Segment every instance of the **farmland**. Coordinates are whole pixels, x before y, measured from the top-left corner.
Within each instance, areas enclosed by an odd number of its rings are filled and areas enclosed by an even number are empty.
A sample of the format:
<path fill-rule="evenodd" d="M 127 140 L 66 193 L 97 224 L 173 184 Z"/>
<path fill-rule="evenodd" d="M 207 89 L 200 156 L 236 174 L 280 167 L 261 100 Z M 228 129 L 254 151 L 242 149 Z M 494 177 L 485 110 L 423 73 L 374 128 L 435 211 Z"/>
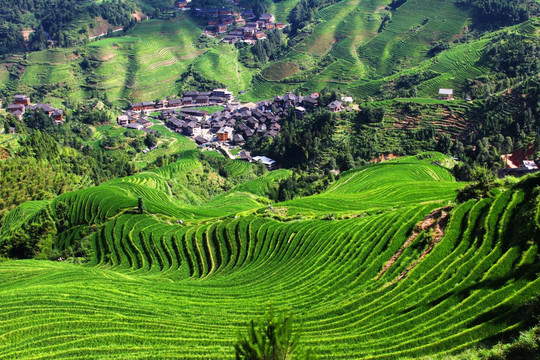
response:
<path fill-rule="evenodd" d="M 515 186 L 483 199 L 455 203 L 456 190 L 466 185 L 455 181 L 448 169 L 432 162 L 445 163 L 451 160 L 434 152 L 361 167 L 345 173 L 325 191 L 320 194 L 267 206 L 266 189 L 279 179 L 290 177 L 290 171 L 278 170 L 209 199 L 185 201 L 170 191 L 173 180 L 202 168 L 192 151 L 180 160 L 164 167 L 113 180 L 94 188 L 67 193 L 50 202 L 27 202 L 2 219 L 0 238 L 46 211 L 55 220 L 62 213 L 67 222 L 56 237 L 55 246 L 69 251 L 82 241 L 89 245 L 88 262 L 82 265 L 54 261 L 21 260 L 0 262 L 0 330 L 3 348 L 0 358 L 127 358 L 233 358 L 232 346 L 238 331 L 272 305 L 277 310 L 292 309 L 304 326 L 303 345 L 313 349 L 318 358 L 349 359 L 353 358 L 382 359 L 443 355 L 458 352 L 484 341 L 487 345 L 512 336 L 521 326 L 520 308 L 540 292 L 538 245 L 540 218 L 538 200 L 526 186 Z M 232 173 L 241 173 L 248 164 L 233 161 L 228 165 Z M 142 214 L 137 211 L 137 197 L 143 197 L 146 209 Z"/>
<path fill-rule="evenodd" d="M 439 87 L 452 87 L 457 90 L 462 89 L 467 80 L 491 72 L 481 58 L 492 34 L 461 43 L 456 40 L 465 36 L 470 22 L 470 14 L 450 1 L 442 1 L 426 6 L 426 0 L 410 0 L 392 12 L 391 20 L 382 27 L 382 20 L 390 14 L 384 0 L 362 1 L 342 0 L 317 12 L 314 22 L 302 32 L 287 39 L 292 46 L 287 47 L 281 57 L 257 68 L 248 68 L 239 60 L 238 51 L 234 46 L 219 44 L 217 40 L 200 39 L 202 31 L 193 19 L 181 14 L 170 20 L 152 20 L 141 22 L 122 36 L 94 40 L 78 48 L 54 49 L 30 53 L 25 60 L 7 59 L 0 67 L 0 78 L 5 89 L 11 92 L 30 92 L 39 85 L 48 85 L 43 101 L 59 105 L 65 97 L 76 102 L 106 94 L 108 100 L 116 104 L 175 96 L 181 87 L 177 80 L 191 68 L 206 79 L 226 85 L 236 94 L 243 92 L 241 98 L 249 101 L 266 99 L 291 90 L 307 92 L 330 87 L 360 98 L 377 95 L 381 86 L 399 77 L 432 70 L 437 76 L 417 84 L 419 96 L 433 97 Z M 298 0 L 287 0 L 271 4 L 270 8 L 280 21 L 286 21 L 288 12 L 297 4 Z M 434 41 L 453 43 L 449 49 L 433 57 L 428 54 Z M 20 79 L 11 79 L 6 67 L 13 63 L 19 63 L 22 71 Z M 84 70 L 80 65 L 85 56 L 96 63 L 96 68 Z M 522 31 L 516 28 L 509 31 Z"/>

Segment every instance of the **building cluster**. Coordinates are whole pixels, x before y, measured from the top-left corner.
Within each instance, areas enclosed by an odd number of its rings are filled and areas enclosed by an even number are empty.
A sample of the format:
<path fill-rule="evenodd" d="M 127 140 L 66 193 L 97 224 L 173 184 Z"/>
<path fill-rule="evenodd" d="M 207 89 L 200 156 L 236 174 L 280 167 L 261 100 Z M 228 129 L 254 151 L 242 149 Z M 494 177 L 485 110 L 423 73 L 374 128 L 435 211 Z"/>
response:
<path fill-rule="evenodd" d="M 250 104 L 242 106 L 228 104 L 222 111 L 218 111 L 209 116 L 197 109 L 163 110 L 162 117 L 168 126 L 173 130 L 193 137 L 200 146 L 213 141 L 224 142 L 241 146 L 250 138 L 256 135 L 265 138 L 269 137 L 274 138 L 281 132 L 280 119 L 288 114 L 291 108 L 295 111 L 297 117 L 302 118 L 306 112 L 318 106 L 318 94 L 314 93 L 305 97 L 288 92 L 285 96 L 277 96 L 272 100 L 261 101 L 255 104 Z"/>
<path fill-rule="evenodd" d="M 178 99 L 165 99 L 157 101 L 153 101 L 134 103 L 130 105 L 130 110 L 139 112 L 140 111 L 153 111 L 168 108 L 178 108 L 184 106 L 204 106 L 226 104 L 232 100 L 233 93 L 225 89 L 215 89 L 210 92 L 202 92 L 192 91 L 186 92 L 182 98 Z"/>
<path fill-rule="evenodd" d="M 39 103 L 33 104 L 30 103 L 30 99 L 28 96 L 19 94 L 14 96 L 14 102 L 7 107 L 7 111 L 17 118 L 17 119 L 22 120 L 24 114 L 28 111 L 32 111 L 40 109 L 50 117 L 51 117 L 56 124 L 61 124 L 64 122 L 63 115 L 63 110 L 55 108 L 48 104 Z"/>
<path fill-rule="evenodd" d="M 252 10 L 247 10 L 240 14 L 229 9 L 197 9 L 196 12 L 198 15 L 207 19 L 207 24 L 209 28 L 205 33 L 210 35 L 215 34 L 227 34 L 221 41 L 235 45 L 236 42 L 245 42 L 250 44 L 254 44 L 259 40 L 266 39 L 266 35 L 265 30 L 282 29 L 286 26 L 280 22 L 276 22 L 273 14 L 266 13 L 261 15 L 258 19 Z"/>

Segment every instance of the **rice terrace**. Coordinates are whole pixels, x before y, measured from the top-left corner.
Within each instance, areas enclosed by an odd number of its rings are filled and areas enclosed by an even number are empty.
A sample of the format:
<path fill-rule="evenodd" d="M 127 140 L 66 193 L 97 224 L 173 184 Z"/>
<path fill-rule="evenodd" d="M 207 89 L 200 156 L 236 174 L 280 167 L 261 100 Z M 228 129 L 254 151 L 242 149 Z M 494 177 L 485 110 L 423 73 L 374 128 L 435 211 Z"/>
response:
<path fill-rule="evenodd" d="M 278 360 L 338 359 L 540 360 L 540 3 L 535 0 L 194 0 L 4 0 L 0 20 L 0 359 L 217 359 Z"/>

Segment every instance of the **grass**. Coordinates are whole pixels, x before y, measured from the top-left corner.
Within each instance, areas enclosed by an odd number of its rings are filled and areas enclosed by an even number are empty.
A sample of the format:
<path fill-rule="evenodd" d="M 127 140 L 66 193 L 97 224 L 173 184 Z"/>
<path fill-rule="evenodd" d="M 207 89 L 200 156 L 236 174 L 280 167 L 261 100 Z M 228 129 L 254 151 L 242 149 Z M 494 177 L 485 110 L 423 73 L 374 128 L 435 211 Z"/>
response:
<path fill-rule="evenodd" d="M 201 73 L 207 78 L 225 84 L 230 91 L 237 93 L 249 88 L 252 78 L 256 71 L 252 69 L 247 68 L 238 61 L 238 52 L 235 47 L 227 44 L 220 44 L 204 53 L 194 64 L 194 69 Z"/>
<path fill-rule="evenodd" d="M 349 359 L 362 357 L 371 359 L 441 357 L 476 345 L 510 338 L 520 327 L 520 307 L 540 292 L 538 244 L 524 239 L 538 235 L 525 217 L 539 215 L 536 201 L 523 190 L 507 190 L 491 198 L 469 201 L 446 209 L 448 222 L 443 236 L 433 243 L 433 232 L 418 225 L 434 210 L 447 205 L 453 197 L 450 191 L 460 187 L 445 168 L 430 163 L 448 158 L 433 152 L 348 171 L 323 194 L 269 206 L 258 200 L 277 180 L 291 175 L 287 170 L 274 171 L 216 197 L 199 207 L 175 201 L 168 186 L 170 180 L 199 166 L 194 154 L 189 151 L 183 159 L 154 171 L 114 180 L 95 188 L 65 194 L 52 202 L 27 202 L 5 218 L 0 229 L 0 237 L 25 222 L 32 222 L 35 213 L 47 206 L 53 218 L 56 200 L 68 204 L 67 228 L 57 241 L 65 248 L 81 237 L 81 226 L 95 225 L 89 238 L 93 251 L 90 262 L 83 266 L 62 262 L 26 260 L 0 262 L 0 327 L 4 347 L 0 358 L 60 357 L 65 358 L 183 358 L 232 359 L 237 331 L 272 305 L 277 312 L 291 307 L 303 326 L 302 344 L 313 349 L 317 358 Z M 315 206 L 321 213 L 313 218 L 306 212 L 284 219 L 282 207 L 298 207 Z M 140 215 L 132 212 L 139 196 L 143 196 L 149 212 Z M 252 164 L 230 161 L 228 170 L 240 173 Z M 388 205 L 369 207 L 368 202 Z M 174 220 L 184 219 L 182 226 Z"/>

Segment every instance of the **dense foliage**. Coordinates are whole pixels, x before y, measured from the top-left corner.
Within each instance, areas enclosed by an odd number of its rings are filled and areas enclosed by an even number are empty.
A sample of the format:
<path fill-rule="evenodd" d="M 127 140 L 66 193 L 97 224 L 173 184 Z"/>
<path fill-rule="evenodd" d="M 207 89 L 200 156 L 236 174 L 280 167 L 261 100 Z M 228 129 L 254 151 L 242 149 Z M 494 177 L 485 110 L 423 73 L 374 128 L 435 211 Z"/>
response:
<path fill-rule="evenodd" d="M 457 4 L 463 4 L 471 6 L 475 9 L 476 14 L 475 23 L 484 27 L 491 27 L 513 25 L 528 20 L 532 13 L 536 13 L 537 9 L 537 5 L 536 1 L 526 0 L 514 0 L 510 1 L 506 0 L 458 0 Z"/>
<path fill-rule="evenodd" d="M 131 14 L 135 11 L 134 3 L 127 1 L 121 1 L 117 0 L 86 4 L 80 0 L 39 0 L 35 1 L 13 0 L 5 0 L 0 11 L 0 54 L 29 50 L 43 50 L 51 41 L 60 46 L 73 46 L 78 40 L 78 35 L 72 31 L 76 29 L 76 21 L 86 21 L 91 24 L 92 18 L 101 17 L 114 26 L 127 26 L 132 20 Z M 21 32 L 22 29 L 34 29 L 27 43 Z M 79 33 L 86 33 L 85 28 L 81 28 Z"/>

